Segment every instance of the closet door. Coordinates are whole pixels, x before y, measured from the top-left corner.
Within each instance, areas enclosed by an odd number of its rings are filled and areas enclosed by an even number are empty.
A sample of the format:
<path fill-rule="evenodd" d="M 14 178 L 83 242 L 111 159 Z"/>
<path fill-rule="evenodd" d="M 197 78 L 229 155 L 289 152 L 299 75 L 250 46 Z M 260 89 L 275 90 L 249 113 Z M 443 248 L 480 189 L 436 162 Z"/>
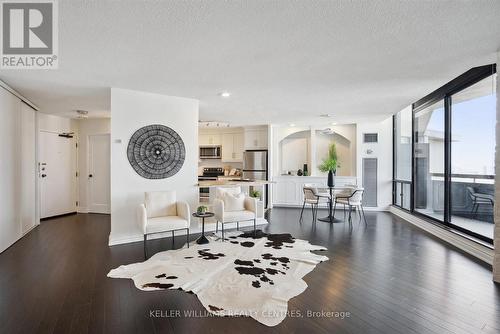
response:
<path fill-rule="evenodd" d="M 36 112 L 32 108 L 21 102 L 21 136 L 20 141 L 21 147 L 20 154 L 21 162 L 20 195 L 20 211 L 21 229 L 23 235 L 36 226 L 37 222 L 36 215 L 37 200 L 36 191 L 37 174 L 36 153 Z"/>
<path fill-rule="evenodd" d="M 20 141 L 21 137 L 19 132 L 21 115 L 21 101 L 13 95 L 0 87 L 0 157 L 0 201 L 1 205 L 0 214 L 0 252 L 2 252 L 20 238 L 21 234 L 21 229 L 19 217 L 20 205 L 19 197 L 20 191 L 19 187 L 21 160 L 20 154 L 21 148 Z"/>

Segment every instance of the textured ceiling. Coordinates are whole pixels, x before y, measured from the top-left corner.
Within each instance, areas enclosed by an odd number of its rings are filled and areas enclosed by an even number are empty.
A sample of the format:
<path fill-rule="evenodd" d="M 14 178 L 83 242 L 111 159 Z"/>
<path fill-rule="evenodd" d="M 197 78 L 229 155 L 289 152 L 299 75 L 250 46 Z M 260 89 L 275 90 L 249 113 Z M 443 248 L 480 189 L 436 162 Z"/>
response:
<path fill-rule="evenodd" d="M 105 115 L 109 108 L 109 87 L 118 87 L 200 99 L 200 119 L 226 121 L 236 124 L 282 123 L 321 120 L 320 114 L 334 114 L 332 121 L 343 122 L 381 118 L 395 112 L 472 67 L 495 62 L 495 53 L 500 47 L 500 1 L 275 1 L 74 1 L 59 1 L 59 69 L 46 71 L 0 71 L 0 78 L 37 104 L 45 112 L 69 115 L 73 109 L 90 110 L 92 116 Z M 225 100 L 217 95 L 226 89 L 233 94 Z"/>

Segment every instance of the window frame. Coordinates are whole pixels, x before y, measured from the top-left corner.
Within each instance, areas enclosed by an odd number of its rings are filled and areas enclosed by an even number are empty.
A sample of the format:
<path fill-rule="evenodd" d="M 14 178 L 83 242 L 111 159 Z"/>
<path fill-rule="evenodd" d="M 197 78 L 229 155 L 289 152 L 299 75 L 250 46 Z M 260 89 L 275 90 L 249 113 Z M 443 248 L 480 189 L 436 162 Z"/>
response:
<path fill-rule="evenodd" d="M 396 149 L 396 115 L 393 115 L 393 192 L 392 197 L 393 205 L 414 215 L 423 218 L 444 228 L 468 237 L 473 240 L 487 243 L 490 248 L 493 244 L 493 239 L 489 238 L 453 224 L 451 221 L 451 176 L 452 124 L 451 120 L 452 112 L 452 96 L 488 77 L 495 75 L 496 71 L 496 64 L 490 64 L 473 68 L 454 79 L 412 104 L 412 114 L 411 163 L 411 174 L 410 209 L 407 210 L 396 204 L 397 188 L 397 182 L 401 183 L 401 188 L 406 181 L 396 179 L 397 158 Z M 444 201 L 444 216 L 443 221 L 415 210 L 415 194 L 416 164 L 415 147 L 416 141 L 415 114 L 420 111 L 432 105 L 440 100 L 444 100 L 444 124 L 445 128 L 444 139 L 444 182 L 445 186 Z"/>

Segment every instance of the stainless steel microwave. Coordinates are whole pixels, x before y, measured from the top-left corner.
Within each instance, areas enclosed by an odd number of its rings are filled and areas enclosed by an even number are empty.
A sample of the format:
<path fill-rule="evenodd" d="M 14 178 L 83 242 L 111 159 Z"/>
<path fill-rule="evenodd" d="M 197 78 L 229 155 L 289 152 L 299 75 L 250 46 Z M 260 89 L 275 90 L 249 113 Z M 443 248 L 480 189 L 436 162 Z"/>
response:
<path fill-rule="evenodd" d="M 202 159 L 221 159 L 221 146 L 200 146 L 199 149 L 199 158 Z"/>

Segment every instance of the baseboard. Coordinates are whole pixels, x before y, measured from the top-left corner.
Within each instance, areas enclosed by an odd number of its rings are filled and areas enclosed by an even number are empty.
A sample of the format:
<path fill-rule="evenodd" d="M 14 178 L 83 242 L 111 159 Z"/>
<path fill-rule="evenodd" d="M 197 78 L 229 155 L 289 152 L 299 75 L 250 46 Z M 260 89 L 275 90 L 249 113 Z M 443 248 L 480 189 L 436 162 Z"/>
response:
<path fill-rule="evenodd" d="M 111 246 L 136 242 L 143 241 L 143 235 L 139 235 L 129 236 L 125 237 L 115 238 L 110 235 L 108 245 Z"/>
<path fill-rule="evenodd" d="M 35 225 L 31 227 L 27 230 L 23 232 L 21 238 L 28 234 L 30 232 L 35 228 L 40 225 L 39 224 L 38 222 L 36 225 L 35 223 Z"/>
<path fill-rule="evenodd" d="M 86 207 L 77 207 L 77 212 L 80 213 L 88 213 L 88 208 Z"/>
<path fill-rule="evenodd" d="M 490 265 L 493 265 L 494 250 L 486 246 L 481 245 L 481 244 L 468 239 L 458 234 L 440 227 L 421 218 L 413 215 L 410 213 L 393 206 L 390 207 L 390 212 L 425 231 L 439 238 L 449 244 L 455 247 Z"/>
<path fill-rule="evenodd" d="M 43 218 L 40 218 L 40 221 L 43 221 L 55 219 L 77 214 L 77 211 L 73 211 L 75 212 L 71 212 L 57 215 Z"/>

